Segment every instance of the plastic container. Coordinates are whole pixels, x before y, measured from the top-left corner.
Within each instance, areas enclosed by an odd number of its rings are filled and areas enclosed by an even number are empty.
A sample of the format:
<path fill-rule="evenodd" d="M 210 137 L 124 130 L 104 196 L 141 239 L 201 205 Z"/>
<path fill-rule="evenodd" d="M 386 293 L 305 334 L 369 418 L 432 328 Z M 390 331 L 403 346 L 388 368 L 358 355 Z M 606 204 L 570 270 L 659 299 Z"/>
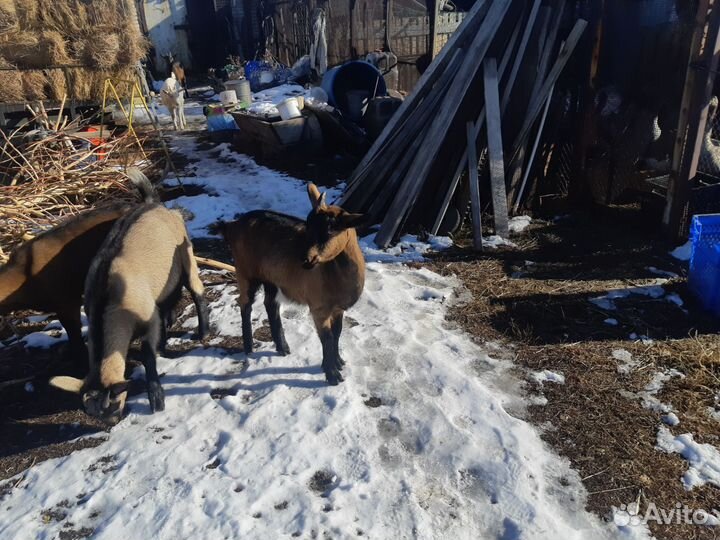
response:
<path fill-rule="evenodd" d="M 221 102 L 224 107 L 229 107 L 236 104 L 238 100 L 237 101 L 237 96 L 235 90 L 227 90 L 220 93 L 219 95 Z"/>
<path fill-rule="evenodd" d="M 364 91 L 370 99 L 379 96 L 387 95 L 386 83 L 380 71 L 373 65 L 365 61 L 352 61 L 330 69 L 324 74 L 321 85 L 328 95 L 328 103 L 341 110 L 344 114 L 349 114 L 348 92 L 355 91 Z"/>
<path fill-rule="evenodd" d="M 690 235 L 692 244 L 688 284 L 691 291 L 699 300 L 705 309 L 720 317 L 720 214 L 706 214 L 704 215 L 695 215 L 692 220 Z"/>
<path fill-rule="evenodd" d="M 279 111 L 282 120 L 288 120 L 300 117 L 301 113 L 296 99 L 293 97 L 286 99 L 277 105 L 278 113 Z"/>
<path fill-rule="evenodd" d="M 252 94 L 249 82 L 247 79 L 238 79 L 234 80 L 229 80 L 223 83 L 225 89 L 229 91 L 231 90 L 235 91 L 238 103 L 247 105 L 248 107 L 252 102 Z"/>

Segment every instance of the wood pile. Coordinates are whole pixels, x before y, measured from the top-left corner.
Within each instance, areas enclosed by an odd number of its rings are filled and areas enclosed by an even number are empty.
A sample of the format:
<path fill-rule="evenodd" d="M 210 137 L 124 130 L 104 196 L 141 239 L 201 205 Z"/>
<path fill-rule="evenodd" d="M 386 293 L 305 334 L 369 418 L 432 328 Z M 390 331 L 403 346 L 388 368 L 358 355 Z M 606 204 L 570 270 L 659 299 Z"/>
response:
<path fill-rule="evenodd" d="M 350 210 L 366 212 L 373 223 L 382 222 L 374 242 L 384 248 L 406 230 L 413 228 L 437 233 L 451 204 L 467 207 L 467 199 L 471 204 L 475 246 L 481 249 L 481 182 L 485 176 L 478 173 L 478 156 L 487 156 L 487 166 L 483 168 L 489 179 L 496 234 L 508 236 L 508 212 L 522 197 L 529 167 L 532 162 L 555 84 L 587 25 L 585 20 L 570 20 L 566 31 L 561 30 L 571 14 L 565 12 L 565 0 L 484 0 L 478 0 L 459 27 L 422 76 L 411 95 L 406 99 L 353 173 L 339 203 Z M 461 184 L 465 171 L 468 180 Z"/>
<path fill-rule="evenodd" d="M 140 30 L 134 0 L 56 0 L 50 1 L 30 0 L 0 0 L 0 102 L 21 102 L 46 99 L 60 101 L 65 94 L 70 99 L 85 101 L 102 99 L 104 79 L 123 80 L 136 80 L 135 68 L 147 52 L 148 44 Z M 125 84 L 118 87 L 122 93 L 130 87 Z"/>

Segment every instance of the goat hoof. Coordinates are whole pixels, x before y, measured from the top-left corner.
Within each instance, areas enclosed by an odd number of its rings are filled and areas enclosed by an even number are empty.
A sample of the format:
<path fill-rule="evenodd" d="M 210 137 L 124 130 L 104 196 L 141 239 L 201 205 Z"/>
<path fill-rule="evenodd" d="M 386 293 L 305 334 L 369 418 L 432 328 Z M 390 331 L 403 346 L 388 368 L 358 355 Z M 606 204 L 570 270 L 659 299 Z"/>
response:
<path fill-rule="evenodd" d="M 341 370 L 342 370 L 346 363 L 339 355 L 337 361 L 339 367 L 337 368 Z"/>
<path fill-rule="evenodd" d="M 164 391 L 162 387 L 159 382 L 149 382 L 148 385 L 148 395 L 150 406 L 152 412 L 163 411 L 165 407 L 165 402 Z"/>
<path fill-rule="evenodd" d="M 328 384 L 332 386 L 338 385 L 339 383 L 344 381 L 343 377 L 338 370 L 332 370 L 326 373 L 326 379 Z"/>
<path fill-rule="evenodd" d="M 290 349 L 287 343 L 283 343 L 278 346 L 276 346 L 276 350 L 280 355 L 285 356 L 290 354 Z"/>

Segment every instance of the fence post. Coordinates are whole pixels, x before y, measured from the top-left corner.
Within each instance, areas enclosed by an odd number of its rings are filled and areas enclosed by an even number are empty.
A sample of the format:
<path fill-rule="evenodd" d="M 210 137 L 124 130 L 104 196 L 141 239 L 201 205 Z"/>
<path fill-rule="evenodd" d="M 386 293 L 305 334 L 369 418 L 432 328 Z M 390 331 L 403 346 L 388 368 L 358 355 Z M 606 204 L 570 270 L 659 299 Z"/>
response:
<path fill-rule="evenodd" d="M 686 95 L 690 96 L 686 110 L 681 110 L 671 176 L 671 182 L 668 188 L 665 213 L 663 221 L 669 238 L 674 241 L 685 234 L 687 228 L 690 192 L 697 173 L 697 168 L 703 145 L 706 125 L 709 101 L 712 94 L 716 71 L 720 54 L 720 2 L 713 2 L 712 11 L 708 19 L 703 51 L 701 51 L 703 33 L 702 28 L 696 28 L 692 43 L 696 50 L 692 50 L 683 99 L 684 106 Z M 708 1 L 702 0 L 698 14 L 699 23 L 703 6 L 707 7 Z"/>

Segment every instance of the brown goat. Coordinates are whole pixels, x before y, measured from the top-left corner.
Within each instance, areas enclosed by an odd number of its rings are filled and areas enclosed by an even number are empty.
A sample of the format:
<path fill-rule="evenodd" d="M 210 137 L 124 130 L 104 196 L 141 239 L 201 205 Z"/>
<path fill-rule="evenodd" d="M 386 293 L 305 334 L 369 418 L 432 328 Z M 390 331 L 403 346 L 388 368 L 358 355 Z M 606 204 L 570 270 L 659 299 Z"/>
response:
<path fill-rule="evenodd" d="M 189 97 L 186 84 L 186 77 L 183 64 L 178 60 L 174 60 L 174 53 L 170 52 L 162 56 L 167 59 L 169 70 L 168 75 L 173 74 L 179 83 L 183 90 L 185 99 Z"/>
<path fill-rule="evenodd" d="M 234 222 L 217 224 L 214 229 L 222 232 L 231 249 L 235 264 L 241 310 L 244 350 L 249 354 L 253 349 L 251 314 L 254 297 L 260 285 L 264 286 L 264 301 L 276 350 L 282 355 L 290 353 L 281 322 L 277 297 L 278 289 L 291 301 L 309 306 L 323 349 L 322 367 L 328 383 L 334 385 L 343 380 L 340 372 L 344 364 L 339 351 L 339 340 L 342 329 L 344 311 L 353 306 L 360 296 L 364 287 L 365 265 L 354 227 L 362 219 L 362 215 L 349 213 L 337 206 L 328 206 L 315 185 L 311 183 L 307 186 L 312 209 L 305 221 L 290 216 L 268 211 L 252 211 L 241 216 Z"/>
<path fill-rule="evenodd" d="M 31 309 L 39 311 L 56 313 L 60 322 L 67 332 L 71 355 L 78 369 L 87 370 L 87 350 L 83 341 L 81 329 L 81 314 L 82 296 L 85 279 L 92 260 L 116 220 L 127 211 L 127 207 L 116 206 L 109 208 L 85 213 L 23 244 L 13 251 L 7 264 L 0 268 L 0 313 L 6 314 L 19 309 Z"/>
<path fill-rule="evenodd" d="M 153 412 L 164 409 L 164 396 L 156 366 L 157 349 L 163 336 L 164 316 L 179 301 L 183 286 L 189 289 L 197 310 L 200 337 L 204 338 L 208 330 L 208 314 L 192 248 L 181 214 L 158 204 L 144 204 L 117 221 L 94 260 L 88 274 L 85 287 L 85 306 L 89 321 L 88 341 L 90 356 L 90 374 L 83 380 L 71 377 L 54 377 L 49 383 L 61 389 L 83 394 L 83 402 L 87 413 L 115 423 L 120 419 L 126 398 L 128 381 L 124 377 L 127 352 L 133 338 L 140 338 L 142 361 L 145 367 L 149 402 Z"/>

